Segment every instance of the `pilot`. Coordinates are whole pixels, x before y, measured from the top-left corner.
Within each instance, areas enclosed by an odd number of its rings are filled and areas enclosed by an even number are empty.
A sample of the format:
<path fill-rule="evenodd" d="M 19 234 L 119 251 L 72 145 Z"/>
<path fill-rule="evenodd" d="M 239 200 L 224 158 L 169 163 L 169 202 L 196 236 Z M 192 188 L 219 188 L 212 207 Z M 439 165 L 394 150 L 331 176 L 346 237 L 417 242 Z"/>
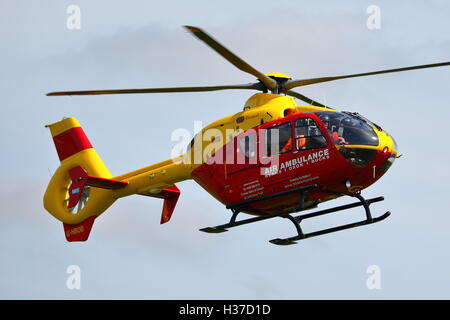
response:
<path fill-rule="evenodd" d="M 325 126 L 331 137 L 334 143 L 335 144 L 340 145 L 344 144 L 348 144 L 342 136 L 342 132 L 345 126 L 344 127 L 345 122 L 343 121 L 350 119 L 345 119 L 340 123 L 344 126 L 342 126 L 337 130 L 336 131 L 335 126 L 331 127 L 330 119 L 329 115 L 326 114 L 319 117 L 322 122 Z"/>
<path fill-rule="evenodd" d="M 327 130 L 331 133 L 330 119 L 329 115 L 325 114 L 319 117 L 322 122 Z"/>
<path fill-rule="evenodd" d="M 348 144 L 348 143 L 343 136 L 345 129 L 351 127 L 352 125 L 353 124 L 351 119 L 347 117 L 341 120 L 340 126 L 337 132 L 333 132 L 333 139 L 339 143 L 337 144 Z"/>
<path fill-rule="evenodd" d="M 308 139 L 302 134 L 298 135 L 296 135 L 295 138 L 297 149 L 297 150 L 301 150 L 305 149 L 308 141 Z M 292 138 L 291 136 L 281 150 L 280 153 L 291 151 L 292 147 Z"/>
<path fill-rule="evenodd" d="M 302 150 L 306 148 L 307 139 L 306 139 L 304 135 L 298 135 L 296 136 L 297 146 L 297 150 Z"/>
<path fill-rule="evenodd" d="M 295 139 L 296 141 L 297 150 L 302 150 L 306 148 L 307 140 L 308 139 L 304 136 L 306 135 L 296 135 Z M 290 151 L 292 147 L 292 138 L 289 138 L 289 139 L 281 150 L 280 153 L 282 153 Z"/>
<path fill-rule="evenodd" d="M 292 146 L 292 137 L 290 137 L 284 146 L 281 150 L 280 153 L 282 153 L 290 151 Z"/>
<path fill-rule="evenodd" d="M 332 134 L 332 136 L 334 143 L 339 145 L 348 144 L 348 142 L 346 142 L 346 141 L 343 137 L 339 135 L 337 131 L 334 131 Z"/>

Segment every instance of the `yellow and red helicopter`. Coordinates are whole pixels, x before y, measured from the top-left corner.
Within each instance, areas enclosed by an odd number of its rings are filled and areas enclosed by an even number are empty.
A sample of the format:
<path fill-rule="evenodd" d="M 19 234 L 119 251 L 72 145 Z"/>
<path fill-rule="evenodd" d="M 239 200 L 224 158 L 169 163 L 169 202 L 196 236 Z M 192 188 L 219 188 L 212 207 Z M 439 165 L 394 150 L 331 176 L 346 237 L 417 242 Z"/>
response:
<path fill-rule="evenodd" d="M 259 81 L 249 84 L 189 87 L 51 92 L 47 96 L 188 92 L 240 89 L 260 91 L 247 100 L 242 111 L 213 122 L 201 130 L 192 140 L 184 155 L 113 177 L 89 141 L 76 118 L 67 118 L 46 126 L 50 129 L 61 164 L 51 179 L 43 198 L 45 209 L 63 223 L 66 239 L 70 241 L 84 241 L 88 239 L 94 220 L 118 199 L 135 194 L 164 199 L 160 224 L 170 221 L 180 193 L 175 184 L 192 178 L 233 213 L 227 224 L 200 229 L 205 232 L 220 233 L 232 227 L 278 217 L 288 218 L 296 227 L 296 235 L 283 239 L 272 239 L 271 243 L 279 245 L 293 244 L 298 240 L 382 221 L 389 216 L 389 212 L 377 217 L 372 216 L 369 205 L 384 200 L 382 196 L 366 200 L 360 192 L 382 177 L 398 156 L 398 148 L 393 138 L 379 126 L 357 113 L 338 111 L 291 90 L 297 87 L 342 79 L 450 65 L 446 62 L 355 74 L 296 80 L 282 73 L 262 74 L 199 28 L 185 25 L 187 30 L 239 69 L 255 76 Z M 361 206 L 365 209 L 365 220 L 308 233 L 304 233 L 300 225 L 303 220 L 356 207 Z M 342 196 L 354 197 L 357 202 L 295 216 L 291 214 L 315 208 L 321 203 Z M 237 221 L 240 212 L 255 216 Z M 304 101 L 308 105 L 297 105 L 294 98 Z"/>

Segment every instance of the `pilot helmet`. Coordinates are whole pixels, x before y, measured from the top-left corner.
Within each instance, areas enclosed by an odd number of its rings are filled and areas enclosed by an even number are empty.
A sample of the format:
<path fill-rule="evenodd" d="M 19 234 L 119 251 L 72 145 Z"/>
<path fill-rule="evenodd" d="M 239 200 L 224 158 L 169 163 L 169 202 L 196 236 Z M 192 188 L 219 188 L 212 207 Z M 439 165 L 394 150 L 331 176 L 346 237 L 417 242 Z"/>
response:
<path fill-rule="evenodd" d="M 330 119 L 329 115 L 325 114 L 319 116 L 320 120 L 324 123 L 325 127 L 329 127 Z"/>

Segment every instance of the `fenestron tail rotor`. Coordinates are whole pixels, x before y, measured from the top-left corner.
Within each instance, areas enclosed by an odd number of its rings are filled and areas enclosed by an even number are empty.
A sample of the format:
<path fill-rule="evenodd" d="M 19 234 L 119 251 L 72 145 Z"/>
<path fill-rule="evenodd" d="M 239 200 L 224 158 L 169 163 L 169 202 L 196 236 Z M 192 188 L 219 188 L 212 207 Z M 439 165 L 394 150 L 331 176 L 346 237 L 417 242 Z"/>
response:
<path fill-rule="evenodd" d="M 276 94 L 285 94 L 299 99 L 314 106 L 325 107 L 326 106 L 297 92 L 290 90 L 297 87 L 343 79 L 366 76 L 436 67 L 449 66 L 450 62 L 445 62 L 383 70 L 354 74 L 304 79 L 292 79 L 288 76 L 278 73 L 272 73 L 264 74 L 253 67 L 228 49 L 201 29 L 193 26 L 183 26 L 197 38 L 203 42 L 232 64 L 239 69 L 256 77 L 258 81 L 254 83 L 229 85 L 205 86 L 175 87 L 131 89 L 88 90 L 80 91 L 66 91 L 52 92 L 46 95 L 51 96 L 82 95 L 125 94 L 154 93 L 198 92 L 216 91 L 223 90 L 255 90 L 265 92 L 270 92 Z"/>
<path fill-rule="evenodd" d="M 89 198 L 90 192 L 90 187 L 86 186 L 83 190 L 81 194 L 80 198 L 77 204 L 71 208 L 67 208 L 68 211 L 72 214 L 78 214 L 85 206 Z M 66 208 L 68 203 L 70 198 L 68 193 L 66 199 L 64 199 L 64 205 Z M 69 192 L 69 187 L 66 187 L 67 191 Z"/>

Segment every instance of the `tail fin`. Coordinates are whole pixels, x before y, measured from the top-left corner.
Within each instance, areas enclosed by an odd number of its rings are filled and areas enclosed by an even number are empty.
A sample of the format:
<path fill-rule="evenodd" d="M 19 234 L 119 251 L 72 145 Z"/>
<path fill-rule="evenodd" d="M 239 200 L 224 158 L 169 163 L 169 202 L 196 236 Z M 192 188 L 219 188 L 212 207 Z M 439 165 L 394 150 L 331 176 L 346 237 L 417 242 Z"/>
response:
<path fill-rule="evenodd" d="M 88 239 L 91 230 L 95 219 L 114 203 L 117 198 L 131 194 L 137 193 L 141 194 L 142 186 L 137 183 L 131 189 L 128 181 L 146 172 L 144 167 L 137 175 L 130 175 L 120 180 L 113 179 L 110 173 L 95 150 L 75 117 L 66 119 L 46 126 L 50 129 L 60 162 L 60 166 L 51 179 L 44 195 L 44 208 L 63 223 L 67 241 L 84 241 Z M 161 184 L 161 181 L 154 181 L 163 186 L 157 192 L 145 195 L 164 199 L 161 223 L 169 221 L 181 191 L 172 183 Z M 160 169 L 159 164 L 151 166 L 152 170 Z M 168 166 L 167 161 L 163 164 Z"/>
<path fill-rule="evenodd" d="M 110 206 L 116 200 L 107 195 L 107 190 L 94 188 L 90 188 L 86 183 L 89 176 L 87 172 L 93 176 L 108 179 L 112 176 L 95 150 L 75 117 L 66 119 L 46 126 L 50 129 L 57 153 L 61 163 L 51 180 L 44 195 L 44 208 L 58 219 L 63 222 L 67 241 L 82 241 L 87 240 L 95 218 Z"/>

